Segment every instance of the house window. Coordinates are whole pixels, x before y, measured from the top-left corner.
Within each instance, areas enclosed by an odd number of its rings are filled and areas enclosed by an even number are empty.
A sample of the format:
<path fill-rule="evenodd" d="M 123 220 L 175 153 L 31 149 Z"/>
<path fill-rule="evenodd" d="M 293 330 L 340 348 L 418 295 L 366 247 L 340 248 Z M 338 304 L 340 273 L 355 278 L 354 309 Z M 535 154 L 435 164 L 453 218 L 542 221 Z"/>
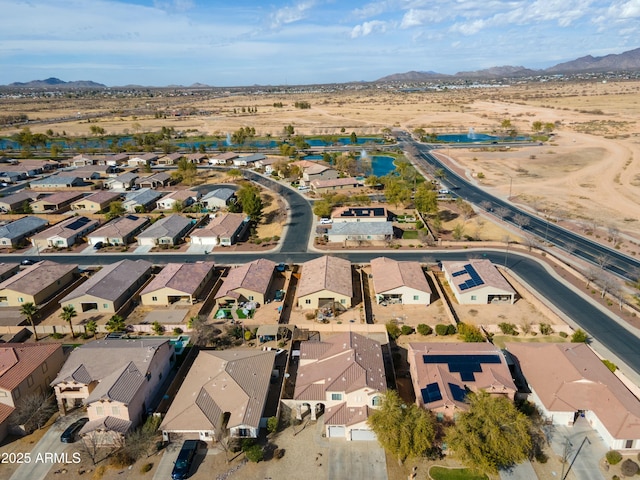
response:
<path fill-rule="evenodd" d="M 344 298 L 340 300 L 341 305 L 342 304 L 346 304 L 346 298 L 345 300 Z"/>
<path fill-rule="evenodd" d="M 120 416 L 120 410 L 119 406 L 112 406 L 111 411 L 112 411 L 112 415 L 116 416 Z"/>
<path fill-rule="evenodd" d="M 342 399 L 342 394 L 340 393 L 332 393 L 331 396 L 331 400 L 337 401 L 341 401 Z"/>
<path fill-rule="evenodd" d="M 378 396 L 374 396 L 372 400 L 372 406 L 380 406 L 382 403 L 382 397 Z"/>
<path fill-rule="evenodd" d="M 414 295 L 413 298 L 414 301 L 418 301 L 419 299 L 419 295 Z"/>
<path fill-rule="evenodd" d="M 96 415 L 99 416 L 104 416 L 104 408 L 101 406 L 96 406 Z"/>
<path fill-rule="evenodd" d="M 33 385 L 34 381 L 32 375 L 30 375 L 27 379 L 27 386 L 30 387 Z"/>
<path fill-rule="evenodd" d="M 158 298 L 156 296 L 152 296 L 152 301 L 156 302 L 157 300 L 158 302 Z"/>
<path fill-rule="evenodd" d="M 477 296 L 476 295 L 472 295 L 471 298 L 471 300 L 477 300 Z"/>
<path fill-rule="evenodd" d="M 20 303 L 24 303 L 24 301 L 23 297 L 18 297 L 18 302 Z"/>
<path fill-rule="evenodd" d="M 306 299 L 305 302 L 305 304 L 311 304 L 311 299 Z"/>
<path fill-rule="evenodd" d="M 238 435 L 241 437 L 249 437 L 250 435 L 250 430 L 246 428 L 239 428 L 238 431 Z"/>
<path fill-rule="evenodd" d="M 108 308 L 108 304 L 103 304 L 103 308 L 106 309 Z"/>
<path fill-rule="evenodd" d="M 634 448 L 633 447 L 633 440 L 626 440 L 625 444 L 625 448 L 628 449 Z"/>
<path fill-rule="evenodd" d="M 249 294 L 248 299 L 249 301 L 253 301 L 254 300 L 254 296 L 250 295 Z"/>

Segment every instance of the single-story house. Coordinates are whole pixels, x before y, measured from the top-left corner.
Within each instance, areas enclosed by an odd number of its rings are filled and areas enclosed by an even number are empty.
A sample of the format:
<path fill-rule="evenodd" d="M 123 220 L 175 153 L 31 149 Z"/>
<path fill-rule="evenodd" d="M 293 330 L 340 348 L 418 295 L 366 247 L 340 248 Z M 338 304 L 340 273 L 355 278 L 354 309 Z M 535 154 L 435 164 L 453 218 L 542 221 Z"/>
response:
<path fill-rule="evenodd" d="M 430 305 L 432 292 L 421 266 L 418 262 L 410 261 L 398 261 L 384 257 L 379 257 L 371 260 L 371 273 L 377 304 L 383 303 L 415 304 Z"/>
<path fill-rule="evenodd" d="M 639 452 L 640 448 L 640 401 L 615 374 L 614 375 L 586 343 L 530 343 L 507 343 L 505 347 L 516 363 L 516 371 L 524 376 L 531 392 L 528 397 L 538 408 L 543 418 L 557 425 L 571 426 L 585 422 L 599 434 L 607 448 L 625 453 Z"/>
<path fill-rule="evenodd" d="M 27 174 L 23 172 L 9 171 L 2 169 L 0 169 L 0 181 L 11 184 L 16 183 L 27 178 Z"/>
<path fill-rule="evenodd" d="M 103 267 L 86 281 L 60 300 L 60 307 L 73 306 L 78 313 L 90 312 L 115 313 L 132 297 L 151 275 L 152 263 L 142 260 L 131 261 L 127 259 Z"/>
<path fill-rule="evenodd" d="M 117 218 L 97 229 L 87 236 L 88 243 L 93 246 L 100 242 L 104 244 L 117 245 L 127 245 L 135 241 L 135 236 L 143 230 L 150 222 L 149 218 L 133 215 L 126 215 Z"/>
<path fill-rule="evenodd" d="M 218 304 L 239 302 L 255 302 L 260 304 L 264 304 L 272 282 L 274 270 L 276 266 L 275 262 L 262 258 L 230 269 L 215 297 Z"/>
<path fill-rule="evenodd" d="M 360 242 L 387 242 L 393 239 L 394 233 L 392 222 L 380 222 L 376 221 L 372 222 L 364 221 L 362 222 L 335 222 L 327 231 L 327 237 L 330 242 L 345 242 L 349 241 Z"/>
<path fill-rule="evenodd" d="M 300 183 L 304 185 L 309 185 L 312 181 L 317 180 L 333 180 L 339 178 L 339 172 L 332 168 L 328 165 L 321 163 L 316 162 L 312 162 L 312 164 L 304 167 L 303 172 L 302 178 Z"/>
<path fill-rule="evenodd" d="M 107 191 L 98 191 L 76 201 L 71 204 L 71 210 L 84 211 L 94 213 L 99 213 L 108 209 L 111 203 L 120 199 L 120 194 L 115 192 Z"/>
<path fill-rule="evenodd" d="M 209 224 L 203 228 L 196 229 L 191 233 L 190 238 L 191 243 L 195 245 L 226 246 L 230 246 L 234 244 L 243 237 L 247 230 L 249 225 L 249 219 L 246 215 L 237 213 L 225 213 L 218 214 L 210 220 Z"/>
<path fill-rule="evenodd" d="M 389 220 L 389 215 L 387 209 L 383 207 L 340 207 L 331 212 L 331 217 L 334 222 L 385 222 Z"/>
<path fill-rule="evenodd" d="M 103 163 L 110 166 L 116 166 L 120 165 L 127 164 L 129 159 L 129 155 L 124 153 L 116 153 L 118 154 L 108 155 L 98 161 L 99 165 Z"/>
<path fill-rule="evenodd" d="M 294 409 L 299 419 L 308 412 L 312 420 L 316 419 L 318 414 L 324 412 L 324 427 L 326 437 L 353 440 L 376 440 L 376 436 L 367 424 L 367 420 L 372 410 L 381 405 L 387 386 L 383 356 L 380 343 L 363 335 L 352 332 L 345 332 L 324 338 L 320 341 L 304 341 L 300 343 L 299 359 L 294 392 L 292 400 L 283 400 L 284 403 Z"/>
<path fill-rule="evenodd" d="M 155 209 L 156 202 L 162 195 L 161 193 L 148 188 L 144 188 L 136 191 L 128 192 L 125 196 L 122 205 L 125 210 L 130 213 L 142 213 L 151 211 Z"/>
<path fill-rule="evenodd" d="M 48 221 L 34 216 L 27 216 L 4 225 L 0 226 L 0 248 L 14 248 L 19 246 L 30 236 L 42 230 L 48 223 Z"/>
<path fill-rule="evenodd" d="M 297 304 L 301 309 L 336 308 L 343 310 L 351 307 L 353 295 L 353 288 L 351 264 L 348 260 L 333 256 L 323 256 L 303 263 L 301 275 L 297 291 Z"/>
<path fill-rule="evenodd" d="M 190 153 L 185 156 L 186 160 L 190 163 L 199 164 L 207 161 L 208 159 L 207 155 L 202 153 Z"/>
<path fill-rule="evenodd" d="M 153 174 L 146 177 L 139 178 L 134 182 L 138 188 L 150 188 L 154 189 L 160 187 L 164 187 L 170 185 L 172 180 L 170 175 L 164 172 L 158 172 Z"/>
<path fill-rule="evenodd" d="M 6 165 L 2 165 L 0 171 L 5 172 L 16 172 L 20 174 L 21 178 L 32 177 L 43 173 L 47 171 L 51 171 L 57 169 L 59 166 L 58 162 L 37 160 L 23 160 L 19 162 Z"/>
<path fill-rule="evenodd" d="M 10 416 L 22 403 L 26 399 L 35 395 L 44 395 L 49 391 L 51 379 L 60 369 L 64 365 L 65 357 L 61 344 L 55 343 L 2 343 L 0 347 L 0 356 L 2 368 L 0 372 L 0 442 L 4 440 L 11 431 Z"/>
<path fill-rule="evenodd" d="M 70 166 L 81 167 L 89 165 L 93 165 L 98 162 L 95 158 L 82 154 L 78 154 L 71 159 L 67 162 Z"/>
<path fill-rule="evenodd" d="M 42 250 L 52 247 L 57 248 L 66 248 L 82 241 L 82 238 L 99 226 L 99 221 L 80 216 L 81 217 L 71 217 L 47 229 L 32 236 L 31 241 L 32 245 Z"/>
<path fill-rule="evenodd" d="M 131 156 L 128 160 L 128 166 L 133 167 L 146 166 L 158 160 L 158 155 L 151 153 L 140 155 L 135 155 Z"/>
<path fill-rule="evenodd" d="M 515 303 L 516 292 L 493 264 L 488 259 L 471 259 L 467 261 L 448 261 L 442 262 L 442 271 L 457 300 L 461 304 L 476 304 Z"/>
<path fill-rule="evenodd" d="M 256 162 L 256 167 L 263 168 L 264 168 L 266 174 L 270 175 L 270 174 L 274 173 L 274 164 L 278 163 L 281 159 L 282 158 L 272 157 L 268 157 L 263 160 Z"/>
<path fill-rule="evenodd" d="M 156 208 L 160 210 L 172 210 L 179 201 L 183 208 L 191 205 L 197 201 L 200 197 L 200 192 L 193 190 L 178 190 L 169 193 L 156 202 Z"/>
<path fill-rule="evenodd" d="M 236 201 L 236 193 L 234 189 L 223 187 L 212 191 L 203 196 L 200 200 L 200 203 L 206 208 L 210 210 L 216 210 L 221 208 L 225 208 Z"/>
<path fill-rule="evenodd" d="M 135 185 L 135 181 L 138 179 L 138 174 L 133 172 L 128 172 L 120 175 L 105 182 L 108 187 L 113 190 L 129 190 Z"/>
<path fill-rule="evenodd" d="M 71 171 L 72 174 L 81 178 L 85 181 L 92 181 L 108 177 L 109 174 L 115 173 L 116 169 L 112 166 L 106 165 L 87 165 L 89 166 L 78 167 Z"/>
<path fill-rule="evenodd" d="M 193 226 L 192 220 L 177 214 L 174 214 L 158 220 L 137 236 L 137 241 L 139 246 L 148 245 L 146 246 L 165 245 L 175 245 L 179 244 Z"/>
<path fill-rule="evenodd" d="M 467 392 L 478 392 L 482 390 L 493 396 L 503 396 L 513 400 L 517 391 L 504 355 L 500 349 L 489 343 L 410 343 L 407 355 L 417 406 L 433 411 L 440 419 L 453 419 L 456 413 L 468 410 L 469 406 L 465 401 Z"/>
<path fill-rule="evenodd" d="M 141 304 L 148 306 L 167 306 L 178 302 L 192 305 L 209 292 L 204 292 L 204 288 L 210 280 L 214 274 L 214 262 L 199 262 L 195 263 L 168 263 L 141 292 Z"/>
<path fill-rule="evenodd" d="M 214 443 L 221 433 L 221 429 L 226 428 L 231 438 L 257 438 L 261 427 L 266 427 L 267 419 L 264 414 L 276 355 L 275 351 L 237 350 L 218 351 L 204 350 L 199 352 L 180 388 L 160 427 L 165 441 L 171 441 L 171 434 L 177 434 L 180 439 L 197 439 Z"/>
<path fill-rule="evenodd" d="M 254 154 L 242 157 L 237 157 L 233 159 L 233 166 L 247 166 L 252 167 L 257 162 L 265 159 L 267 157 L 263 154 Z"/>
<path fill-rule="evenodd" d="M 157 161 L 158 165 L 173 165 L 178 163 L 180 159 L 181 159 L 185 156 L 181 153 L 175 152 L 176 153 L 171 153 L 163 156 L 158 159 Z"/>
<path fill-rule="evenodd" d="M 214 165 L 225 165 L 229 162 L 239 157 L 239 154 L 232 152 L 225 152 L 218 155 L 209 158 L 209 164 Z"/>
<path fill-rule="evenodd" d="M 16 274 L 20 271 L 20 263 L 0 263 L 0 283 Z"/>
<path fill-rule="evenodd" d="M 347 177 L 345 178 L 340 178 L 324 180 L 314 180 L 310 182 L 310 186 L 312 190 L 318 193 L 326 193 L 337 190 L 349 189 L 359 187 L 360 187 L 362 182 L 353 177 Z"/>
<path fill-rule="evenodd" d="M 56 174 L 48 177 L 30 182 L 30 188 L 43 190 L 52 189 L 61 189 L 85 186 L 86 185 L 84 181 L 81 177 L 73 175 L 68 175 Z"/>
<path fill-rule="evenodd" d="M 143 421 L 153 400 L 163 385 L 175 360 L 175 349 L 168 339 L 149 338 L 133 339 L 118 339 L 96 340 L 85 344 L 73 350 L 57 376 L 51 383 L 54 388 L 60 413 L 65 416 L 70 408 L 86 406 L 89 420 L 79 432 L 81 436 L 90 438 L 89 444 L 108 445 L 120 445 L 125 434 Z"/>
<path fill-rule="evenodd" d="M 13 276 L 0 283 L 0 306 L 19 307 L 30 302 L 40 306 L 45 303 L 74 281 L 78 272 L 78 265 L 61 264 L 45 260 L 29 266 Z"/>
<path fill-rule="evenodd" d="M 31 204 L 31 202 L 40 198 L 43 194 L 39 192 L 35 192 L 28 190 L 22 190 L 22 191 L 0 198 L 0 212 L 6 213 L 9 212 L 16 212 L 23 211 L 24 207 Z"/>
<path fill-rule="evenodd" d="M 31 208 L 34 213 L 61 213 L 70 210 L 72 203 L 77 200 L 83 197 L 83 193 L 78 192 L 61 191 L 38 199 L 31 203 Z"/>

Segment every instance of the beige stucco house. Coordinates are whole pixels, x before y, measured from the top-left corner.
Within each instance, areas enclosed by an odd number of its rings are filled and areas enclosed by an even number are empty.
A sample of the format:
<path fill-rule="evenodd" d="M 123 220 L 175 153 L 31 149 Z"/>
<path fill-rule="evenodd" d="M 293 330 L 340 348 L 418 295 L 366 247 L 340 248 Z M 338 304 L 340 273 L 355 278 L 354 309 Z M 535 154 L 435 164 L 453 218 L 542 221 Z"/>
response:
<path fill-rule="evenodd" d="M 516 296 L 516 292 L 493 264 L 488 259 L 472 259 L 465 261 L 448 261 L 442 262 L 442 270 L 447 281 L 459 304 L 488 304 L 505 303 L 514 304 Z"/>
<path fill-rule="evenodd" d="M 274 270 L 276 266 L 275 262 L 265 259 L 261 259 L 233 268 L 228 272 L 227 276 L 215 296 L 217 304 L 240 302 L 255 302 L 260 304 L 264 304 L 272 282 Z"/>
<path fill-rule="evenodd" d="M 297 306 L 304 309 L 311 309 L 326 308 L 343 310 L 351 307 L 353 295 L 353 288 L 351 264 L 348 260 L 332 256 L 325 256 L 303 263 L 301 275 L 297 291 Z"/>
<path fill-rule="evenodd" d="M 11 277 L 0 283 L 0 306 L 19 307 L 30 302 L 36 305 L 42 305 L 51 299 L 74 281 L 78 273 L 78 265 L 61 264 L 46 260 L 28 267 Z"/>
<path fill-rule="evenodd" d="M 36 234 L 31 237 L 31 243 L 41 251 L 50 248 L 66 248 L 82 242 L 84 236 L 97 228 L 100 224 L 98 220 L 93 220 L 87 217 L 80 216 L 78 217 L 72 217 L 56 224 L 47 229 Z"/>
<path fill-rule="evenodd" d="M 378 304 L 383 303 L 417 304 L 430 305 L 432 292 L 423 270 L 419 263 L 410 261 L 401 262 L 384 257 L 379 257 L 371 260 L 371 272 L 376 301 Z"/>
<path fill-rule="evenodd" d="M 199 262 L 195 263 L 168 263 L 141 292 L 141 304 L 148 306 L 167 306 L 177 303 L 194 304 L 199 300 L 203 300 L 207 293 L 204 289 L 214 275 L 214 262 Z"/>
<path fill-rule="evenodd" d="M 75 211 L 83 211 L 93 213 L 98 213 L 107 210 L 112 202 L 117 201 L 120 197 L 119 193 L 108 191 L 99 191 L 74 202 L 71 205 L 71 209 Z"/>

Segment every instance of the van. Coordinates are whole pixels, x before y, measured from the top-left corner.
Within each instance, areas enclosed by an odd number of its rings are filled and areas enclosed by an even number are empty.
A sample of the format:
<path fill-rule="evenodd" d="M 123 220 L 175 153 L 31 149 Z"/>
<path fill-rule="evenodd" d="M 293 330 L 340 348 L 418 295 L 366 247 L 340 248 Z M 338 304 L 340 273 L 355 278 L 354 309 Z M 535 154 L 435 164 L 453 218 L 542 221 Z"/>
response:
<path fill-rule="evenodd" d="M 183 480 L 187 478 L 200 443 L 198 440 L 185 440 L 182 446 L 175 463 L 171 475 L 172 480 Z"/>
<path fill-rule="evenodd" d="M 298 186 L 298 190 L 301 191 L 306 191 L 310 190 L 310 187 L 308 186 Z"/>

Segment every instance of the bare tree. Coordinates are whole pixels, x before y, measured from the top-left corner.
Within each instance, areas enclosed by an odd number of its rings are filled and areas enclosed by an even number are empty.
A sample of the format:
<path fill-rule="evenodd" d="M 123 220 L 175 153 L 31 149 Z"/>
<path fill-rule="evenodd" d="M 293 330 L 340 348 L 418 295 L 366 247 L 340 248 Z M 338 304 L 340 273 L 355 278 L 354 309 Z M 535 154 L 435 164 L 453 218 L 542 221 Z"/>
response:
<path fill-rule="evenodd" d="M 576 251 L 577 251 L 577 247 L 576 243 L 572 242 L 566 242 L 565 244 L 565 248 L 567 252 L 572 253 Z"/>
<path fill-rule="evenodd" d="M 601 298 L 604 298 L 607 293 L 616 285 L 617 280 L 610 275 L 602 275 L 599 280 L 601 291 Z"/>
<path fill-rule="evenodd" d="M 539 248 L 540 244 L 536 236 L 530 234 L 526 234 L 524 237 L 524 242 L 530 252 L 533 248 Z"/>
<path fill-rule="evenodd" d="M 607 228 L 609 236 L 609 240 L 613 243 L 614 246 L 618 245 L 618 244 L 620 240 L 620 230 L 614 225 L 609 225 Z"/>
<path fill-rule="evenodd" d="M 586 288 L 590 287 L 591 282 L 595 281 L 598 277 L 600 273 L 600 271 L 591 265 L 590 267 L 583 271 L 583 274 L 587 280 Z"/>
<path fill-rule="evenodd" d="M 35 393 L 24 397 L 18 403 L 16 410 L 12 413 L 10 423 L 15 426 L 21 427 L 28 433 L 43 427 L 57 409 L 55 402 L 55 396 L 42 393 Z"/>
<path fill-rule="evenodd" d="M 491 211 L 492 205 L 493 204 L 489 201 L 485 200 L 483 201 L 481 201 L 479 205 L 483 210 L 487 211 Z"/>
<path fill-rule="evenodd" d="M 625 302 L 625 294 L 624 290 L 620 284 L 621 283 L 617 282 L 611 286 L 610 289 L 610 294 L 615 298 L 618 303 L 619 307 L 620 312 Z"/>
<path fill-rule="evenodd" d="M 527 216 L 520 214 L 516 214 L 513 219 L 515 224 L 521 229 L 523 229 L 528 226 L 529 226 L 530 222 L 530 220 Z"/>
<path fill-rule="evenodd" d="M 502 219 L 504 220 L 506 217 L 510 215 L 510 211 L 508 208 L 504 207 L 499 207 L 495 209 L 495 213 Z"/>
<path fill-rule="evenodd" d="M 595 257 L 595 260 L 601 270 L 604 270 L 609 263 L 609 256 L 606 254 L 602 254 Z"/>

